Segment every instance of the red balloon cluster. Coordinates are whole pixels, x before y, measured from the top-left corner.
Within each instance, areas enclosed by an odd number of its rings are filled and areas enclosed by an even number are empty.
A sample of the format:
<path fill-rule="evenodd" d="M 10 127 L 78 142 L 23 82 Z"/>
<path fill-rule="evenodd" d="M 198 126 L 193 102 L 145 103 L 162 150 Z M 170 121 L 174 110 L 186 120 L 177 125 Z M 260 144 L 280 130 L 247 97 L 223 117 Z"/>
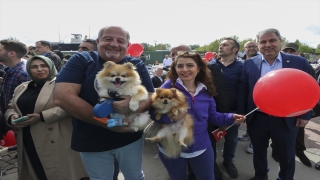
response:
<path fill-rule="evenodd" d="M 0 141 L 0 145 L 6 147 L 8 147 L 16 145 L 16 139 L 13 131 L 11 130 L 7 132 L 6 135 L 3 136 L 3 140 Z"/>
<path fill-rule="evenodd" d="M 305 113 L 309 111 L 318 103 L 320 95 L 320 91 L 319 86 L 316 80 L 306 72 L 297 69 L 287 68 L 277 69 L 266 74 L 257 81 L 253 90 L 253 98 L 254 102 L 259 109 L 264 112 L 271 115 L 282 117 L 291 117 L 298 116 Z"/>
<path fill-rule="evenodd" d="M 213 57 L 214 59 L 214 53 L 212 52 L 206 52 L 205 55 L 205 60 L 208 61 L 210 61 Z"/>
<path fill-rule="evenodd" d="M 130 54 L 130 56 L 137 57 L 141 55 L 144 50 L 144 48 L 141 44 L 137 43 L 132 43 L 131 45 L 130 43 L 127 51 L 127 54 Z"/>

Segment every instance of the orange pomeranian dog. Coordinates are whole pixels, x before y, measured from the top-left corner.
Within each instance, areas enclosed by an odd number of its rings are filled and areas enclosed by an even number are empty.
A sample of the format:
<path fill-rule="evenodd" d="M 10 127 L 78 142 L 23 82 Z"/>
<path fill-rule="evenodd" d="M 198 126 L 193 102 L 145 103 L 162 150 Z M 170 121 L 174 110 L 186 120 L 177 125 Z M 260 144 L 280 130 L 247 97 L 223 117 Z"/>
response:
<path fill-rule="evenodd" d="M 146 138 L 147 141 L 154 142 L 159 142 L 163 145 L 164 153 L 171 158 L 175 158 L 179 156 L 181 151 L 183 147 L 186 147 L 192 144 L 194 140 L 193 135 L 193 130 L 194 122 L 192 117 L 189 113 L 182 119 L 178 120 L 171 124 L 163 124 L 163 126 L 157 133 L 155 137 L 150 138 Z M 168 114 L 169 118 L 178 115 L 179 112 L 183 113 L 187 112 L 188 107 L 189 109 L 188 103 L 183 93 L 174 88 L 169 89 L 157 88 L 155 93 L 152 96 L 152 106 L 155 108 L 156 120 L 159 120 L 162 114 Z"/>
<path fill-rule="evenodd" d="M 109 61 L 104 64 L 104 67 L 96 76 L 99 86 L 98 95 L 102 98 L 111 99 L 115 97 L 110 97 L 110 94 L 117 94 L 117 96 L 128 95 L 132 97 L 129 103 L 129 107 L 132 111 L 136 111 L 139 107 L 139 102 L 148 99 L 148 93 L 145 87 L 141 85 L 140 75 L 135 71 L 134 65 L 130 62 L 122 64 L 116 64 L 111 61 Z M 149 114 L 147 112 L 143 113 L 118 114 L 119 119 L 125 117 L 129 119 L 133 119 L 132 123 L 128 124 L 124 122 L 123 124 L 129 126 L 129 128 L 135 131 L 141 130 L 145 128 L 150 118 Z"/>

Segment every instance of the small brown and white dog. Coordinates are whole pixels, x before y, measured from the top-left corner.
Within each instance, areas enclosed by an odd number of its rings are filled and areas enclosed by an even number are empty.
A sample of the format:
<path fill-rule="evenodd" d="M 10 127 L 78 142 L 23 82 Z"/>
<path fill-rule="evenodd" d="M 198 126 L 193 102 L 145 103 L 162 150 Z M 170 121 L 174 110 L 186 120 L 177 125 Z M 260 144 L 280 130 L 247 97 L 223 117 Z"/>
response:
<path fill-rule="evenodd" d="M 129 103 L 129 107 L 134 113 L 139 107 L 139 102 L 148 99 L 148 93 L 145 87 L 141 85 L 140 75 L 135 71 L 134 65 L 130 62 L 122 64 L 117 64 L 111 61 L 109 61 L 104 64 L 104 67 L 96 76 L 99 86 L 98 95 L 99 93 L 100 98 L 112 99 L 113 97 L 110 96 L 110 94 L 117 94 L 117 96 L 128 95 L 132 97 Z M 124 118 L 133 119 L 133 122 L 129 124 L 125 122 L 122 124 L 130 126 L 128 127 L 135 131 L 141 130 L 145 128 L 150 118 L 148 112 L 143 113 L 138 113 L 120 114 L 119 112 L 118 118 Z"/>
<path fill-rule="evenodd" d="M 194 142 L 193 134 L 193 130 L 194 122 L 193 118 L 189 113 L 182 119 L 178 120 L 171 124 L 163 124 L 163 126 L 157 133 L 155 137 L 150 138 L 146 138 L 147 141 L 154 142 L 160 142 L 163 146 L 166 155 L 170 158 L 175 158 L 179 156 L 181 151 L 183 147 L 186 147 L 190 145 Z M 189 108 L 188 103 L 183 93 L 178 90 L 174 88 L 169 89 L 157 88 L 155 93 L 152 96 L 152 106 L 155 108 L 156 120 L 159 120 L 162 114 L 167 114 L 171 117 L 178 115 L 179 112 L 183 113 L 187 112 L 188 108 Z"/>

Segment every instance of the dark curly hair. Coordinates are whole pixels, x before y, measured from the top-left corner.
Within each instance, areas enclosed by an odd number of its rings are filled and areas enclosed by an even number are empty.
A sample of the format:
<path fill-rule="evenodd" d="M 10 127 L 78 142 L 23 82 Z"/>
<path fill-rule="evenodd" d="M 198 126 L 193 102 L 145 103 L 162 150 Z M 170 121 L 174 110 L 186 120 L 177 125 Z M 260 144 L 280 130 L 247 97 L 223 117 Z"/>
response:
<path fill-rule="evenodd" d="M 207 64 L 206 62 L 202 60 L 201 56 L 198 53 L 190 51 L 186 51 L 184 52 L 178 52 L 178 54 L 175 58 L 172 63 L 169 71 L 166 76 L 166 79 L 171 79 L 173 84 L 175 84 L 179 76 L 178 75 L 176 70 L 177 60 L 180 58 L 190 58 L 194 60 L 200 70 L 195 79 L 196 86 L 199 83 L 203 83 L 207 88 L 208 92 L 211 96 L 215 96 L 217 95 L 215 86 L 214 86 L 210 70 L 207 68 Z"/>

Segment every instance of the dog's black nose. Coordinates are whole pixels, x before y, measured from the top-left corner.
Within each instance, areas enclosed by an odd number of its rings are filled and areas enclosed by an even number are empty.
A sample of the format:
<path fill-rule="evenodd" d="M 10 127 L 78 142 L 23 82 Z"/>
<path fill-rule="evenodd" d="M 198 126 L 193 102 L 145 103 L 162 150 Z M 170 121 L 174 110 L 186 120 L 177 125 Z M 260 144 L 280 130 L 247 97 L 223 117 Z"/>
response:
<path fill-rule="evenodd" d="M 163 103 L 165 104 L 168 104 L 168 101 L 166 100 L 165 99 Z"/>
<path fill-rule="evenodd" d="M 114 79 L 117 81 L 118 81 L 122 80 L 119 78 Z"/>

